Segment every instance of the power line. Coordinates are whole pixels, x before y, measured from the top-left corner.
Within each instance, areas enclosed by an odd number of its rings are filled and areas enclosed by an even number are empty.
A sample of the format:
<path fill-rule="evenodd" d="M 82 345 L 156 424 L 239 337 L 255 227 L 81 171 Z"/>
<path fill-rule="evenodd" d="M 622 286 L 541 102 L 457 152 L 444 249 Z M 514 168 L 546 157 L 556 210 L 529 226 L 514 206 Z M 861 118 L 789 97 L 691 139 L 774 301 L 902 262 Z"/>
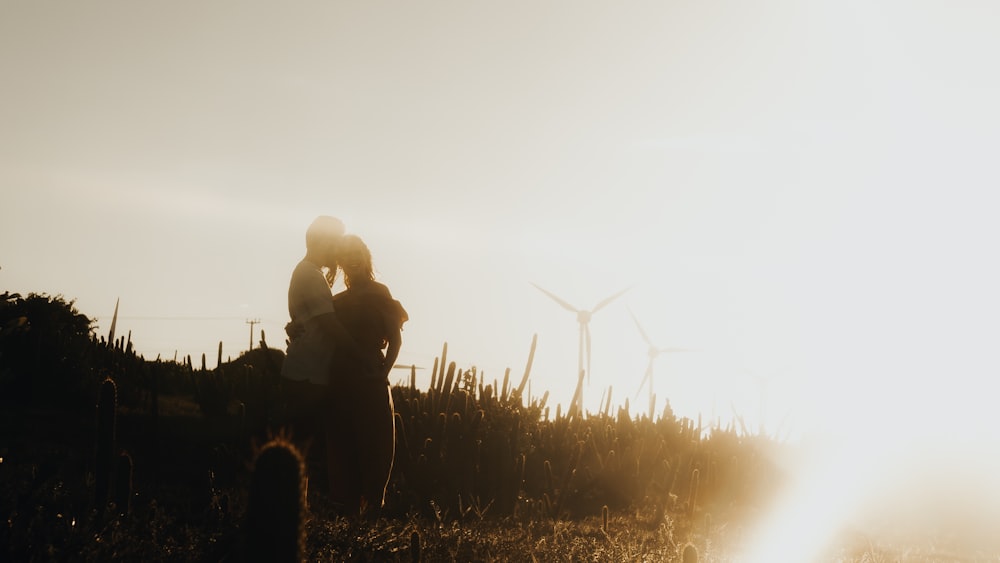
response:
<path fill-rule="evenodd" d="M 245 320 L 245 317 L 197 317 L 193 316 L 189 317 L 177 316 L 122 316 L 118 315 L 118 320 L 153 320 L 176 321 L 230 321 Z M 259 323 L 275 324 L 285 322 L 266 319 L 258 319 L 255 320 Z M 93 318 L 96 320 L 103 318 L 109 318 L 111 315 L 104 317 L 98 316 Z"/>

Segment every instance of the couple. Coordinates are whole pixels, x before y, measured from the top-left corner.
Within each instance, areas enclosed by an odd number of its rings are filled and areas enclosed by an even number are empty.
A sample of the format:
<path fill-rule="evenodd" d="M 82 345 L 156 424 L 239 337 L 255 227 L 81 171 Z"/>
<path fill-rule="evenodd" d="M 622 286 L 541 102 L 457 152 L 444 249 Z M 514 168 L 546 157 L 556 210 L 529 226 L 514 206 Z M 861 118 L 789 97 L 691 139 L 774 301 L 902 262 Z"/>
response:
<path fill-rule="evenodd" d="M 309 227 L 306 234 L 306 254 L 293 271 L 289 285 L 288 304 L 291 321 L 286 328 L 290 339 L 281 374 L 292 396 L 291 406 L 306 411 L 298 413 L 325 435 L 331 501 L 347 514 L 377 515 L 382 506 L 393 462 L 395 441 L 394 415 L 388 375 L 400 350 L 402 324 L 408 319 L 406 311 L 391 295 L 387 287 L 375 281 L 369 249 L 359 237 L 345 234 L 344 224 L 338 219 L 320 215 Z M 332 296 L 330 291 L 338 269 L 343 271 L 345 290 Z"/>

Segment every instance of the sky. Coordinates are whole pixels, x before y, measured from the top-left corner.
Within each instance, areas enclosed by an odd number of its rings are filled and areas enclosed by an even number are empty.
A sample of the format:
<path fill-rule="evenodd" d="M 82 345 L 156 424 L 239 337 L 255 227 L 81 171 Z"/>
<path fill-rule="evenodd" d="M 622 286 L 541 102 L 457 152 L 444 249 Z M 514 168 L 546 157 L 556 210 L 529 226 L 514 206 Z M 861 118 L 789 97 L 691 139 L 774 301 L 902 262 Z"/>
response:
<path fill-rule="evenodd" d="M 998 374 L 1000 268 L 996 257 L 1000 76 L 994 25 L 1000 9 L 990 2 L 871 1 L 449 2 L 113 2 L 0 2 L 0 289 L 65 295 L 106 334 L 116 300 L 120 299 L 119 328 L 147 358 L 207 354 L 212 366 L 219 340 L 232 358 L 251 344 L 249 319 L 260 319 L 270 346 L 282 345 L 288 277 L 304 251 L 304 229 L 317 214 L 336 215 L 370 244 L 379 277 L 409 311 L 400 363 L 420 365 L 423 381 L 446 341 L 450 360 L 500 380 L 506 367 L 521 375 L 533 334 L 539 336 L 531 380 L 533 396 L 551 391 L 550 404 L 570 402 L 577 369 L 577 319 L 531 284 L 585 309 L 628 287 L 592 319 L 592 371 L 584 402 L 593 411 L 610 385 L 613 403 L 648 404 L 638 393 L 648 349 L 630 315 L 634 315 L 656 345 L 688 350 L 659 356 L 653 369 L 658 412 L 668 399 L 678 415 L 728 422 L 734 414 L 774 435 L 837 435 L 849 444 L 895 444 L 909 455 L 932 455 L 936 441 L 969 443 L 968 455 L 995 444 L 992 384 Z"/>

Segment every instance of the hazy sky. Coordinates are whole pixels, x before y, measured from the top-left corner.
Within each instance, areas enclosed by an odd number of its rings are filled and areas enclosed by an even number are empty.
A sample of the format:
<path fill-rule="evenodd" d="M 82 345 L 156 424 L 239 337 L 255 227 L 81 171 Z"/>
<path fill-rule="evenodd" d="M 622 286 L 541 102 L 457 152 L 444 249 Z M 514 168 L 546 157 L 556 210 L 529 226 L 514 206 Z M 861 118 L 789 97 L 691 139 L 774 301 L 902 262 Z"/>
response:
<path fill-rule="evenodd" d="M 659 382 L 736 367 L 773 379 L 836 375 L 842 381 L 909 370 L 908 380 L 996 367 L 979 363 L 997 336 L 993 216 L 998 85 L 990 6 L 871 3 L 736 2 L 415 4 L 323 3 L 282 6 L 182 2 L 156 7 L 110 2 L 79 4 L 3 2 L 0 23 L 0 184 L 3 188 L 1 282 L 12 290 L 63 293 L 105 326 L 117 296 L 138 348 L 150 355 L 212 351 L 220 338 L 233 355 L 250 343 L 246 319 L 258 317 L 278 344 L 289 268 L 301 257 L 303 229 L 315 214 L 335 214 L 370 242 L 382 277 L 411 311 L 403 360 L 427 363 L 448 339 L 455 360 L 494 372 L 523 365 L 532 332 L 540 333 L 538 382 L 573 379 L 577 338 L 573 316 L 530 286 L 530 280 L 585 308 L 627 285 L 634 289 L 594 318 L 594 377 L 603 385 L 643 374 L 645 348 L 626 311 L 630 306 L 654 340 L 699 351 L 660 359 Z"/>
<path fill-rule="evenodd" d="M 759 376 L 767 380 L 767 418 L 771 430 L 787 415 L 800 430 L 819 425 L 905 434 L 995 428 L 990 391 L 998 373 L 1000 267 L 996 259 L 1000 76 L 995 24 L 1000 13 L 992 2 L 736 2 L 331 2 L 266 4 L 257 2 L 0 2 L 0 288 L 64 294 L 107 330 L 116 298 L 121 298 L 120 325 L 147 357 L 213 353 L 219 340 L 233 357 L 249 345 L 247 319 L 260 317 L 272 346 L 283 341 L 288 276 L 304 252 L 303 231 L 316 214 L 334 214 L 369 242 L 381 277 L 410 311 L 401 360 L 429 367 L 444 341 L 461 368 L 476 365 L 498 379 L 508 365 L 521 374 L 533 333 L 540 335 L 532 391 L 552 390 L 554 402 L 569 403 L 577 362 L 576 319 L 529 284 L 531 281 L 585 309 L 624 287 L 633 288 L 593 319 L 593 379 L 586 396 L 590 409 L 613 383 L 615 402 L 633 396 L 646 365 L 645 346 L 628 315 L 630 308 L 657 344 L 694 349 L 657 360 L 656 389 L 682 414 L 758 417 Z"/>

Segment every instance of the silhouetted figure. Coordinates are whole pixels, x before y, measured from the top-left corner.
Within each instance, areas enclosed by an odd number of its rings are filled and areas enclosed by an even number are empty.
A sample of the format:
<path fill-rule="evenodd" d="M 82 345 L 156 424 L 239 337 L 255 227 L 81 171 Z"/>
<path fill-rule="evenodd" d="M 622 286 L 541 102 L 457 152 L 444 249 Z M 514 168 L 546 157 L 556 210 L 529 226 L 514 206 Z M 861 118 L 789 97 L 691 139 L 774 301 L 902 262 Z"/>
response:
<path fill-rule="evenodd" d="M 344 327 L 357 344 L 361 356 L 335 355 L 333 359 L 330 386 L 333 408 L 331 423 L 327 428 L 327 444 L 331 497 L 334 502 L 343 504 L 348 512 L 373 517 L 381 510 L 393 462 L 395 439 L 393 408 L 388 376 L 400 350 L 402 325 L 408 318 L 407 313 L 385 285 L 375 281 L 370 251 L 361 238 L 347 234 L 342 240 L 337 253 L 347 289 L 333 296 L 333 304 Z"/>
<path fill-rule="evenodd" d="M 337 269 L 337 250 L 344 233 L 344 225 L 339 219 L 321 215 L 311 223 L 306 233 L 306 255 L 297 265 L 291 276 L 288 293 L 288 305 L 291 321 L 286 328 L 289 336 L 287 354 L 282 366 L 282 391 L 285 402 L 285 422 L 291 423 L 294 439 L 301 444 L 310 444 L 328 424 L 327 418 L 331 412 L 330 377 L 331 361 L 337 355 L 357 358 L 358 350 L 352 338 L 345 330 L 335 312 L 330 286 Z"/>
<path fill-rule="evenodd" d="M 290 380 L 317 385 L 327 385 L 330 361 L 334 353 L 334 343 L 342 331 L 335 313 L 325 269 L 336 271 L 337 265 L 336 250 L 344 234 L 344 224 L 334 217 L 322 216 L 315 219 L 306 232 L 306 255 L 295 267 L 290 280 L 288 292 L 288 306 L 291 323 L 297 330 L 289 329 L 290 336 L 286 358 L 282 367 L 282 376 Z"/>

